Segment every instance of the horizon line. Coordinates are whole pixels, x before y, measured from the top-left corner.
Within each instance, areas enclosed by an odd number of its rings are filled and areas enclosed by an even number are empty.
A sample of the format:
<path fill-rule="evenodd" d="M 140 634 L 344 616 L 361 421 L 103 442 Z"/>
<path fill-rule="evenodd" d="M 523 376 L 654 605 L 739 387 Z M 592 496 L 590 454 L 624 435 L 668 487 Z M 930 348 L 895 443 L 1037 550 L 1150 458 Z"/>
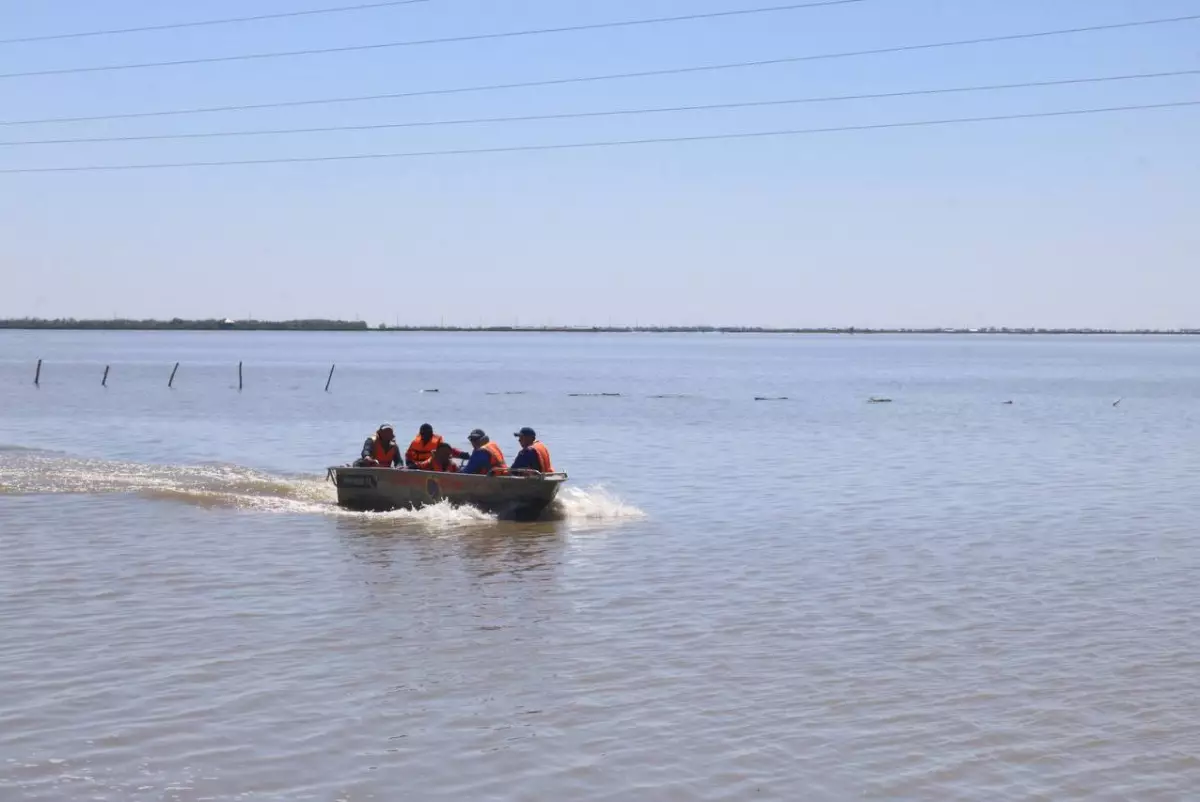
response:
<path fill-rule="evenodd" d="M 1018 326 L 787 326 L 698 324 L 612 324 L 598 325 L 578 324 L 512 325 L 381 324 L 373 327 L 364 321 L 329 318 L 297 318 L 281 320 L 214 318 L 183 319 L 131 318 L 0 318 L 0 330 L 87 330 L 264 331 L 481 332 L 545 333 L 767 333 L 790 334 L 1133 334 L 1200 335 L 1200 327 L 1166 327 Z"/>

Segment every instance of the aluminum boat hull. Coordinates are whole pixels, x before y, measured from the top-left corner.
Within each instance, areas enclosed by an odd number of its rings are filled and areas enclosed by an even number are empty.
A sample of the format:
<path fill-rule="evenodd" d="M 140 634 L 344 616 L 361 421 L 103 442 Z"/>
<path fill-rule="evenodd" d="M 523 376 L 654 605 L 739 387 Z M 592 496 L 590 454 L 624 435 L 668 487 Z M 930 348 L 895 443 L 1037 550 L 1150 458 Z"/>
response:
<path fill-rule="evenodd" d="M 360 511 L 387 511 L 405 508 L 419 508 L 446 500 L 455 505 L 468 505 L 508 520 L 536 520 L 555 498 L 567 476 L 561 473 L 527 476 L 491 476 L 421 471 L 408 469 L 349 467 L 330 467 L 329 474 L 337 489 L 337 498 L 339 506 Z"/>

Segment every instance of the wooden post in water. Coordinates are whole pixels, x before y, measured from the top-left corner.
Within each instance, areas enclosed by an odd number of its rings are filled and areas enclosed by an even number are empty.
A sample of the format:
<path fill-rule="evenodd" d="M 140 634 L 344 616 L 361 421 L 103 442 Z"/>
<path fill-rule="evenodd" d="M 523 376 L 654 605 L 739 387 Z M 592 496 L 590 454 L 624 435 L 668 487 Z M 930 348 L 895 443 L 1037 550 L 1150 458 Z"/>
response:
<path fill-rule="evenodd" d="M 106 365 L 103 376 L 102 381 L 102 387 L 106 387 L 107 379 L 109 374 L 110 366 Z"/>
<path fill-rule="evenodd" d="M 168 384 L 168 388 L 172 388 L 174 379 L 180 363 L 176 362 L 170 376 Z"/>
<path fill-rule="evenodd" d="M 40 374 L 42 366 L 42 359 L 39 358 L 37 362 L 34 385 L 36 386 L 40 386 Z"/>
<path fill-rule="evenodd" d="M 333 364 L 329 373 L 325 387 L 325 392 L 329 392 L 329 390 L 332 379 L 333 374 L 337 364 Z"/>
<path fill-rule="evenodd" d="M 240 393 L 243 387 L 243 368 L 242 363 L 243 362 L 239 361 L 238 370 L 238 387 Z"/>

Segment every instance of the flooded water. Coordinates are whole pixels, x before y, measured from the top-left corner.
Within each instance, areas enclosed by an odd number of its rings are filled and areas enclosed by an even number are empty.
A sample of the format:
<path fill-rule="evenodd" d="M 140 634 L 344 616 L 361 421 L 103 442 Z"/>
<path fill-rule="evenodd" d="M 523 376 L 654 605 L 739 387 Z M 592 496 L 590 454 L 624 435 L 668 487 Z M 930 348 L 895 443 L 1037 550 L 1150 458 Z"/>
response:
<path fill-rule="evenodd" d="M 1196 515 L 1200 469 L 1200 338 L 869 337 L 0 332 L 0 800 L 931 800 L 1185 800 L 1200 788 L 1200 550 Z M 516 428 L 534 425 L 571 481 L 547 521 L 520 525 L 449 505 L 373 516 L 339 510 L 324 468 L 354 459 L 364 437 L 386 419 L 405 441 L 427 420 L 456 445 L 481 426 L 512 456 Z"/>

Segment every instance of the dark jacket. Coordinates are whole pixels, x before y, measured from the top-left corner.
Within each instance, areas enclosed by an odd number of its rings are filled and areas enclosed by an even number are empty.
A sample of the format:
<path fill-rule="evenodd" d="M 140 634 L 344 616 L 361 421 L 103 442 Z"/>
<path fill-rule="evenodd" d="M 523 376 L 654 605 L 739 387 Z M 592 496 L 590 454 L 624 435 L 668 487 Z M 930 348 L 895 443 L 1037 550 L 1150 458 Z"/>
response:
<path fill-rule="evenodd" d="M 541 465 L 539 454 L 531 447 L 522 449 L 515 458 L 511 466 L 510 470 L 528 469 L 544 473 L 547 472 L 547 468 Z"/>

